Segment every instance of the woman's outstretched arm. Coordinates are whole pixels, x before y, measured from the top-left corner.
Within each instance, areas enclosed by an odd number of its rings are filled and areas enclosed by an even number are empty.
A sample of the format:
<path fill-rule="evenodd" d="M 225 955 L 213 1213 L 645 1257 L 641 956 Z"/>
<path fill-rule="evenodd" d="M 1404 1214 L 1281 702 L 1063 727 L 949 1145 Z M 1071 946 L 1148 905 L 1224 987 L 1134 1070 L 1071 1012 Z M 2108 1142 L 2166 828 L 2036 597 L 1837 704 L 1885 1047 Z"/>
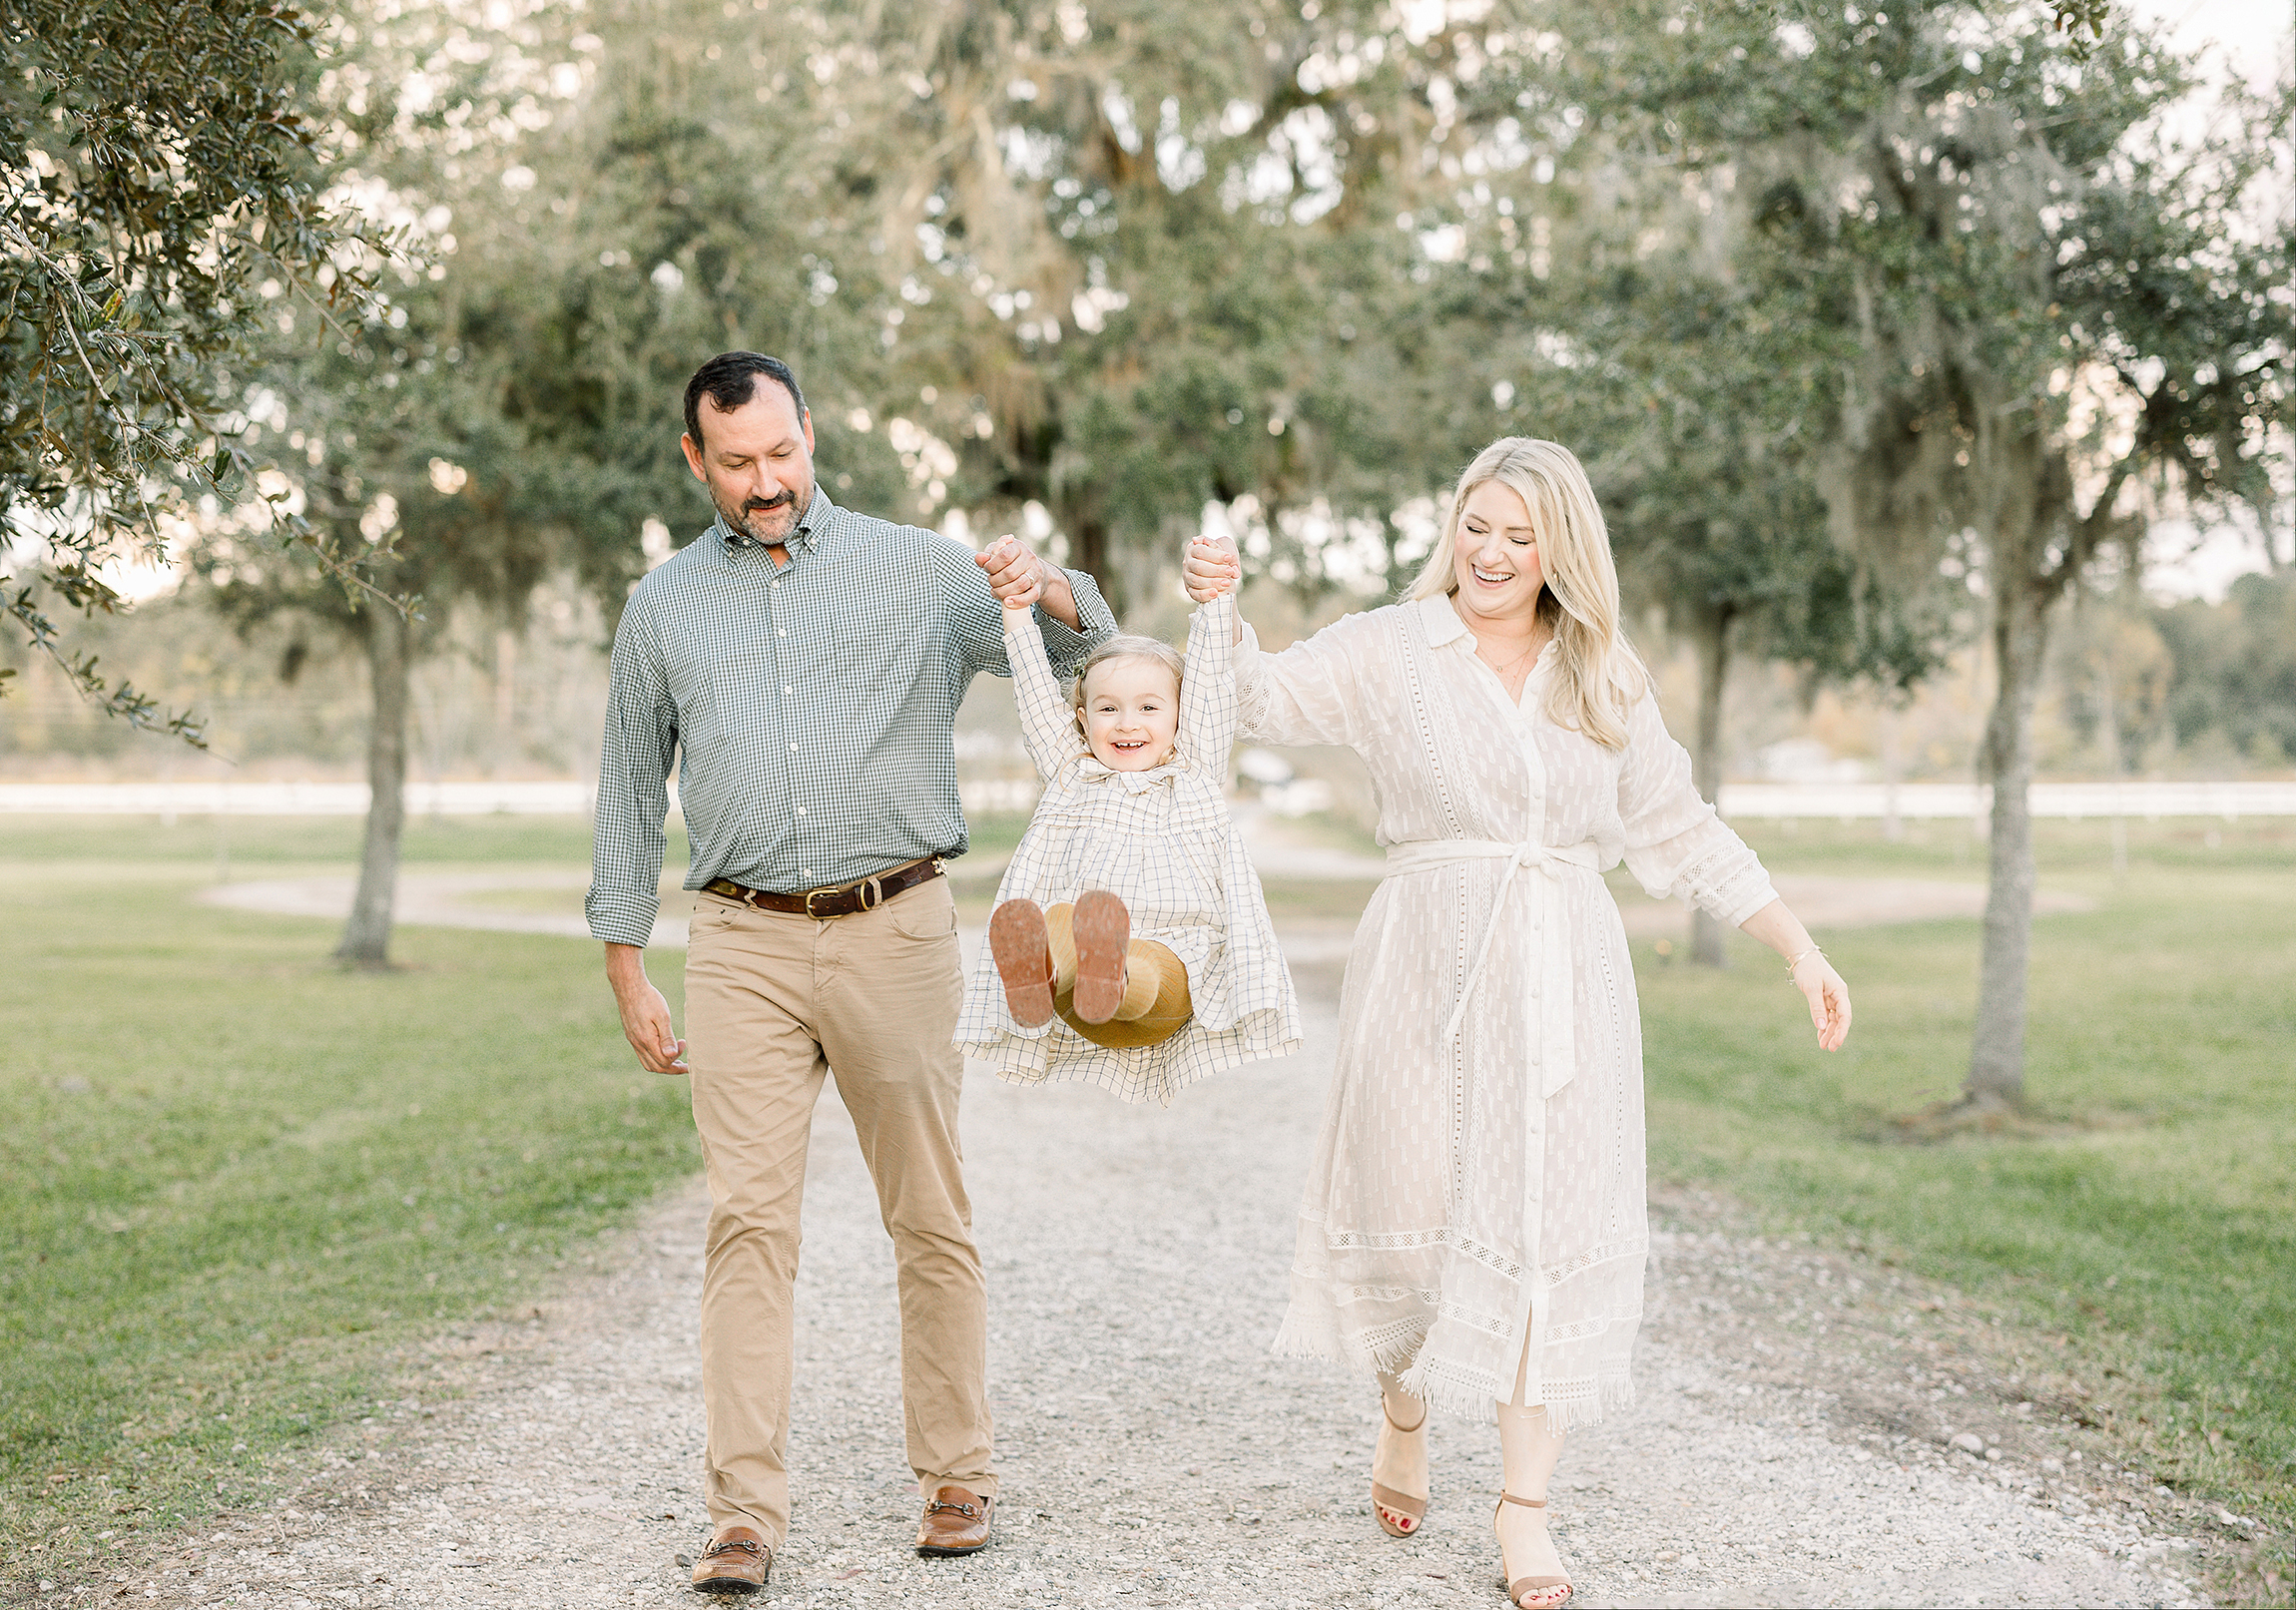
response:
<path fill-rule="evenodd" d="M 1848 986 L 1783 899 L 1773 899 L 1740 924 L 1741 930 L 1777 952 L 1788 963 L 1789 977 L 1806 1000 L 1823 1049 L 1838 1050 L 1846 1039 L 1853 1018 Z"/>
<path fill-rule="evenodd" d="M 1772 886 L 1759 858 L 1695 791 L 1688 754 L 1666 732 L 1654 697 L 1645 688 L 1625 715 L 1629 745 L 1621 763 L 1618 807 L 1625 834 L 1625 858 L 1630 869 L 1654 897 L 1688 897 L 1724 923 L 1733 923 L 1786 958 L 1792 980 L 1805 996 L 1823 1048 L 1838 1049 L 1852 1021 L 1848 989 Z"/>
<path fill-rule="evenodd" d="M 1355 744 L 1365 725 L 1360 642 L 1343 641 L 1362 617 L 1350 617 L 1275 655 L 1265 654 L 1239 613 L 1236 617 L 1234 671 L 1238 710 L 1236 735 L 1244 740 L 1283 744 Z M 1182 569 L 1189 596 L 1201 605 L 1240 587 L 1240 563 L 1233 542 L 1198 539 L 1190 544 Z"/>

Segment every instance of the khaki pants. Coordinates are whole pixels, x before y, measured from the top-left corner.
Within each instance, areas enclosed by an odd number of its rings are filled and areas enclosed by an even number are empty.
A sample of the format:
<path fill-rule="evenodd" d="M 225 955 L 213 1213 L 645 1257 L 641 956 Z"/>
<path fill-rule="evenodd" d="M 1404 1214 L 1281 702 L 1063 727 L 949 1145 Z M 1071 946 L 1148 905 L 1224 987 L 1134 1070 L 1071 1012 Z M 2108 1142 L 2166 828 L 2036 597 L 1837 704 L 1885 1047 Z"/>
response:
<path fill-rule="evenodd" d="M 986 1495 L 996 1490 L 985 1382 L 985 1292 L 963 1181 L 956 1119 L 963 1061 L 951 1042 L 963 988 L 949 882 L 937 877 L 862 913 L 823 920 L 756 909 L 705 894 L 698 897 L 686 970 L 691 1095 L 712 1197 L 701 1316 L 708 1507 L 715 1530 L 751 1525 L 778 1549 L 789 1530 L 790 1486 L 786 1459 L 792 1378 L 792 1294 L 800 1247 L 800 1209 L 812 1118 L 825 1074 L 833 1072 L 878 1194 L 881 1219 L 894 1244 L 899 1294 L 902 1390 L 908 1460 L 923 1492 L 950 1483 Z"/>

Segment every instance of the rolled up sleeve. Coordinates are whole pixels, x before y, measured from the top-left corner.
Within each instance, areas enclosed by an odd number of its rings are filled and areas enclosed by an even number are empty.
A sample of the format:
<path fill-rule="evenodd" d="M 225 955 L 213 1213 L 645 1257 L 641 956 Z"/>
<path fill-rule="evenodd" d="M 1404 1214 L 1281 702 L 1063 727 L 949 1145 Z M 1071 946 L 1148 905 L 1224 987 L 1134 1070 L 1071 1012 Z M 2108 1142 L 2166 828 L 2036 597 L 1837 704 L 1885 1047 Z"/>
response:
<path fill-rule="evenodd" d="M 1072 676 L 1077 666 L 1098 646 L 1117 631 L 1116 622 L 1093 577 L 1085 571 L 1064 569 L 1077 606 L 1080 628 L 1071 629 L 1039 607 L 1034 611 L 1047 655 L 1057 677 Z"/>
<path fill-rule="evenodd" d="M 1008 676 L 1012 674 L 1005 637 L 1004 611 L 975 563 L 966 555 L 948 562 L 945 593 L 953 627 L 970 670 Z M 1055 678 L 1066 679 L 1095 648 L 1117 631 L 1113 615 L 1092 577 L 1084 571 L 1065 570 L 1078 609 L 1079 629 L 1070 629 L 1038 605 L 1030 611 Z"/>

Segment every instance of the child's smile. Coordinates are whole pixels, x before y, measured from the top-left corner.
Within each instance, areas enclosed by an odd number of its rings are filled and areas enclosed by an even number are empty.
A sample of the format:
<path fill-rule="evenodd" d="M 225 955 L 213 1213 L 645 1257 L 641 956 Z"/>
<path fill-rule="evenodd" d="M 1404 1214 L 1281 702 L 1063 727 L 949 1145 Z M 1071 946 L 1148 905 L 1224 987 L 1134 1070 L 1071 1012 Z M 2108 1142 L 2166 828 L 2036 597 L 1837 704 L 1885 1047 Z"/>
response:
<path fill-rule="evenodd" d="M 1178 687 L 1168 668 L 1149 659 L 1111 659 L 1094 667 L 1088 676 L 1081 718 L 1088 747 L 1095 758 L 1112 771 L 1147 771 L 1171 758 L 1178 720 Z"/>

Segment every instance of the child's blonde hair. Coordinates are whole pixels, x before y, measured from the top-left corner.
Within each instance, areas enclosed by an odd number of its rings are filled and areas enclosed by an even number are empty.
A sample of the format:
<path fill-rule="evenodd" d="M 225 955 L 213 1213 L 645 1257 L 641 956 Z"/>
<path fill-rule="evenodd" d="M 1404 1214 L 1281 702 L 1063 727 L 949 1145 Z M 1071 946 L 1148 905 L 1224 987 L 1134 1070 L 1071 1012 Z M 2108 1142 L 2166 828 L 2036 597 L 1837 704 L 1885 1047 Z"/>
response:
<path fill-rule="evenodd" d="M 1099 645 L 1079 667 L 1072 684 L 1071 701 L 1079 732 L 1083 731 L 1083 715 L 1086 699 L 1086 684 L 1092 671 L 1109 662 L 1136 659 L 1152 661 L 1167 670 L 1173 678 L 1176 695 L 1183 678 L 1184 662 L 1180 652 L 1165 642 L 1142 635 L 1118 634 Z"/>

